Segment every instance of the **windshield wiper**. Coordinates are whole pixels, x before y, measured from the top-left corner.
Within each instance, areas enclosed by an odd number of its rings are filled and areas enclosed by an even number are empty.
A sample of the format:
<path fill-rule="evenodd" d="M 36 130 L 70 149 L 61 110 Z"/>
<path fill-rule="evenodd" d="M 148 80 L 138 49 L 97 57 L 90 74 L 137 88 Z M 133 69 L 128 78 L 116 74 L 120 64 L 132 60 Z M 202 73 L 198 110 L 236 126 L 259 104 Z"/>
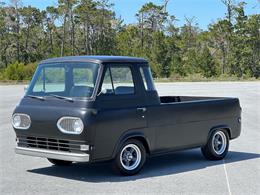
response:
<path fill-rule="evenodd" d="M 53 94 L 49 94 L 49 96 L 59 98 L 57 99 L 62 99 L 68 101 L 73 102 L 73 99 L 69 97 L 66 97 Z"/>
<path fill-rule="evenodd" d="M 28 97 L 36 99 L 43 100 L 41 101 L 45 100 L 45 98 L 41 96 L 27 95 L 25 96 Z"/>

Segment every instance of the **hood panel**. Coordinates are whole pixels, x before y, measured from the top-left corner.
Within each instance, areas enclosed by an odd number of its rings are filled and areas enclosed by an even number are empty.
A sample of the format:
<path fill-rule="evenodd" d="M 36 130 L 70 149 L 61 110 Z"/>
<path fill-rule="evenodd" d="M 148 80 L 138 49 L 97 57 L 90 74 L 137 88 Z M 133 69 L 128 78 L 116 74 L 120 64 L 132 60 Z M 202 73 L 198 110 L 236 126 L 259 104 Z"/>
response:
<path fill-rule="evenodd" d="M 17 134 L 23 136 L 39 136 L 49 138 L 63 139 L 78 140 L 83 140 L 85 141 L 90 140 L 92 127 L 92 121 L 95 117 L 93 113 L 94 113 L 92 108 L 87 108 L 86 102 L 67 102 L 63 100 L 53 100 L 51 101 L 47 100 L 43 101 L 35 99 L 25 100 L 25 97 L 15 109 L 14 113 L 21 113 L 28 114 L 31 119 L 31 125 L 29 129 L 25 130 L 15 129 Z M 64 116 L 68 116 L 77 117 L 81 118 L 84 124 L 84 128 L 83 132 L 79 135 L 64 134 L 58 129 L 57 125 L 57 121 Z M 84 103 L 86 105 L 83 107 Z"/>

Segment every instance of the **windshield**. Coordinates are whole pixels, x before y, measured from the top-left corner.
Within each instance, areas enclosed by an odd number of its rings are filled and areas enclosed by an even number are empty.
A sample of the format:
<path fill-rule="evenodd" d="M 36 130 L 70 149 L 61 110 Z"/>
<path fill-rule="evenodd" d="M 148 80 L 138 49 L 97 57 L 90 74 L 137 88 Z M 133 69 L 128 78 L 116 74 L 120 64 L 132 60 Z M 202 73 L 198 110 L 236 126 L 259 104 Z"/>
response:
<path fill-rule="evenodd" d="M 94 63 L 73 62 L 69 63 L 64 63 L 46 64 L 38 66 L 38 67 L 32 80 L 29 88 L 26 94 L 28 96 L 54 96 L 59 97 L 59 96 L 63 97 L 80 98 L 90 98 L 93 94 L 96 83 L 99 67 L 99 65 Z"/>

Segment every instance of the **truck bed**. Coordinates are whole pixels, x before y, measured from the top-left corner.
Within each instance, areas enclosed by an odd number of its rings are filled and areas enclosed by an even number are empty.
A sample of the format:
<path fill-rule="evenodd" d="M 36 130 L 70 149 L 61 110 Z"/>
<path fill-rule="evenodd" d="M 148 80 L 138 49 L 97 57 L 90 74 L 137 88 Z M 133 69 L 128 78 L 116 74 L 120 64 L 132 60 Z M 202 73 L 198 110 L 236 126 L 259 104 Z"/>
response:
<path fill-rule="evenodd" d="M 165 104 L 179 102 L 197 101 L 206 100 L 213 100 L 228 99 L 230 98 L 222 97 L 206 97 L 190 96 L 160 96 L 160 100 L 161 104 Z"/>

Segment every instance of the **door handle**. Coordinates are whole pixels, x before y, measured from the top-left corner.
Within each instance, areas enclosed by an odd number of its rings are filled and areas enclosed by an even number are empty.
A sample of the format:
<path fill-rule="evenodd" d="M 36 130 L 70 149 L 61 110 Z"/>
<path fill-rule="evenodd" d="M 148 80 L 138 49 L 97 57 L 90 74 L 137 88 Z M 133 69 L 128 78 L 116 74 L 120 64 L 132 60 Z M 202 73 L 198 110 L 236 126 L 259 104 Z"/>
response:
<path fill-rule="evenodd" d="M 143 107 L 141 108 L 137 108 L 137 111 L 140 111 L 145 112 L 146 110 L 147 109 Z"/>

